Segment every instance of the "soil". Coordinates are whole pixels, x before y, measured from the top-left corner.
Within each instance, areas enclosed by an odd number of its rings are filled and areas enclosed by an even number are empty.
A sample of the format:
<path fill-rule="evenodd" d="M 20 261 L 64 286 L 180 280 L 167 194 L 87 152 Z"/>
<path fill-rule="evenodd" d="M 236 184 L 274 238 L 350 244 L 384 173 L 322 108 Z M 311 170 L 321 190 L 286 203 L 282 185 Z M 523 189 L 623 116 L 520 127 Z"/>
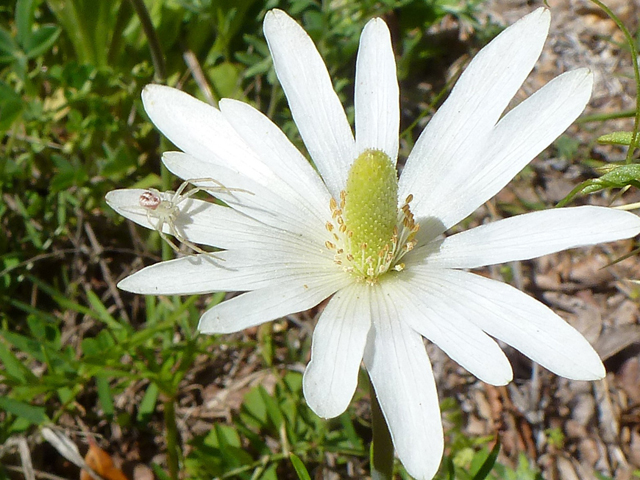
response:
<path fill-rule="evenodd" d="M 639 287 L 633 280 L 640 278 L 640 263 L 637 256 L 609 265 L 635 248 L 631 240 L 585 249 L 578 249 L 481 272 L 494 278 L 508 281 L 550 306 L 585 336 L 605 361 L 607 376 L 603 381 L 579 382 L 557 377 L 510 348 L 505 348 L 514 367 L 515 380 L 506 387 L 493 387 L 476 380 L 434 347 L 429 347 L 442 397 L 456 396 L 466 415 L 466 433 L 478 435 L 498 435 L 502 444 L 499 460 L 515 468 L 522 453 L 534 461 L 545 479 L 595 479 L 597 473 L 618 479 L 632 478 L 634 470 L 640 469 L 640 362 Z M 620 29 L 596 5 L 586 0 L 549 1 L 552 18 L 550 34 L 539 62 L 514 101 L 520 101 L 562 72 L 583 67 L 591 68 L 595 75 L 594 93 L 584 115 L 608 114 L 635 109 L 635 85 L 629 52 Z M 499 194 L 474 215 L 473 221 L 479 223 L 510 215 L 519 204 L 524 212 L 531 205 L 554 206 L 580 182 L 598 176 L 592 165 L 624 160 L 626 150 L 594 143 L 598 136 L 612 131 L 633 129 L 632 118 L 605 121 L 580 123 L 569 130 L 567 136 L 579 141 L 573 155 L 566 155 L 561 148 L 549 148 Z M 490 0 L 487 19 L 500 24 L 509 24 L 543 4 L 516 0 Z M 606 3 L 631 32 L 636 32 L 640 15 L 640 2 L 636 0 L 615 0 Z M 630 190 L 621 195 L 617 192 L 606 192 L 576 199 L 570 204 L 620 205 L 638 202 L 639 194 Z"/>

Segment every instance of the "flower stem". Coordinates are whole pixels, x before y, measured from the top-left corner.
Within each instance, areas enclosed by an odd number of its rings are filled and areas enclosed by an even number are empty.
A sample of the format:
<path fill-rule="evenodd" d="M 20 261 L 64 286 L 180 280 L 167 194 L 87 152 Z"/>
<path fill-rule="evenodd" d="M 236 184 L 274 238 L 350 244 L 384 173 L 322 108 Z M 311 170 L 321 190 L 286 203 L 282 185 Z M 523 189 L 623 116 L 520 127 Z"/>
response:
<path fill-rule="evenodd" d="M 392 480 L 393 476 L 394 456 L 394 449 L 390 433 L 385 419 L 383 415 L 372 383 L 370 381 L 371 411 L 372 409 L 372 437 L 373 435 L 371 450 L 371 476 L 372 480 Z"/>
<path fill-rule="evenodd" d="M 175 405 L 173 397 L 163 402 L 164 410 L 164 418 L 166 435 L 167 457 L 167 462 L 169 470 L 169 475 L 172 480 L 177 480 L 179 473 L 179 457 L 177 436 L 177 430 L 175 412 Z"/>

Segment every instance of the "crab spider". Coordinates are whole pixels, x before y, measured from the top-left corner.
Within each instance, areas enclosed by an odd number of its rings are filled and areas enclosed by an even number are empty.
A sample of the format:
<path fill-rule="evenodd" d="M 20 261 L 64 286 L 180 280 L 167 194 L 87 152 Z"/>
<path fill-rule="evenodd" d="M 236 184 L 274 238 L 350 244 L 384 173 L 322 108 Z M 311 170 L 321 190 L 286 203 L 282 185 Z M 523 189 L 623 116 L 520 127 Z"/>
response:
<path fill-rule="evenodd" d="M 195 252 L 208 255 L 219 260 L 224 260 L 211 252 L 205 251 L 184 237 L 176 226 L 175 222 L 180 212 L 179 205 L 200 191 L 215 192 L 215 191 L 228 192 L 234 191 L 239 192 L 252 193 L 245 190 L 226 187 L 219 182 L 211 178 L 189 179 L 182 183 L 176 191 L 161 192 L 153 188 L 149 188 L 141 194 L 138 201 L 140 206 L 145 209 L 149 224 L 158 232 L 161 237 L 175 252 L 180 253 L 180 248 L 167 235 L 163 229 L 166 224 L 170 234 L 180 243 L 186 246 Z M 206 182 L 211 182 L 216 185 L 212 187 L 195 186 L 195 182 L 201 183 Z M 185 191 L 190 184 L 194 186 L 191 190 Z"/>

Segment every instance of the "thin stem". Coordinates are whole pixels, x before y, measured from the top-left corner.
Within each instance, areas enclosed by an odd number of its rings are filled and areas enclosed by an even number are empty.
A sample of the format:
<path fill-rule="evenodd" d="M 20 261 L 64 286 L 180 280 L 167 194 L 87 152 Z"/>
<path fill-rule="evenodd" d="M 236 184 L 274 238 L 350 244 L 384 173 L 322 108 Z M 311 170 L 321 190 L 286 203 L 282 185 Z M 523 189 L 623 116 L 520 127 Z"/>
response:
<path fill-rule="evenodd" d="M 640 208 L 640 202 L 636 202 L 638 203 L 635 203 L 623 205 L 612 207 L 621 210 L 632 210 Z"/>
<path fill-rule="evenodd" d="M 371 409 L 372 411 L 372 437 L 373 435 L 371 450 L 371 476 L 372 480 L 392 480 L 393 476 L 394 458 L 394 449 L 389 429 L 381 409 L 372 383 L 370 382 Z"/>
<path fill-rule="evenodd" d="M 132 16 L 131 3 L 127 2 L 121 2 L 118 10 L 110 44 L 107 56 L 107 65 L 113 65 L 117 62 L 117 58 L 124 38 L 123 34 L 126 27 Z"/>
<path fill-rule="evenodd" d="M 627 164 L 631 163 L 634 152 L 640 145 L 640 68 L 638 62 L 638 51 L 634 40 L 630 32 L 617 16 L 603 3 L 599 0 L 590 0 L 597 5 L 613 20 L 624 35 L 630 48 L 636 86 L 636 109 L 634 123 L 633 133 L 627 154 L 626 161 Z"/>
<path fill-rule="evenodd" d="M 130 0 L 136 13 L 139 18 L 143 30 L 148 41 L 152 59 L 154 66 L 156 80 L 161 83 L 164 83 L 166 76 L 166 71 L 164 58 L 161 47 L 160 42 L 147 9 L 143 0 Z"/>
<path fill-rule="evenodd" d="M 616 112 L 608 113 L 601 113 L 590 115 L 583 116 L 577 119 L 576 123 L 580 124 L 584 123 L 595 122 L 600 122 L 608 120 L 623 118 L 630 118 L 636 116 L 636 111 L 637 110 L 633 109 Z"/>
<path fill-rule="evenodd" d="M 167 455 L 167 461 L 170 477 L 174 480 L 178 480 L 179 470 L 179 459 L 177 426 L 176 423 L 174 398 L 171 398 L 163 402 L 164 408 L 164 418 L 166 435 Z"/>

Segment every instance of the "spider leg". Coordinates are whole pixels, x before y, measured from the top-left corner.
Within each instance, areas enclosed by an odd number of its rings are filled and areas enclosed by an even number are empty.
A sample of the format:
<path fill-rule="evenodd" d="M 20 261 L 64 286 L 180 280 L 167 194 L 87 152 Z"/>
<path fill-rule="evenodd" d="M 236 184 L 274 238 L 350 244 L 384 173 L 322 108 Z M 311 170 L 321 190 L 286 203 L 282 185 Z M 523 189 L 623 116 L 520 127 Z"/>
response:
<path fill-rule="evenodd" d="M 186 246 L 196 252 L 202 254 L 209 256 L 221 261 L 226 260 L 217 256 L 212 252 L 205 251 L 192 242 L 185 238 L 183 234 L 179 231 L 173 222 L 167 222 L 172 235 L 182 244 Z"/>
<path fill-rule="evenodd" d="M 157 231 L 163 241 L 164 241 L 177 253 L 181 253 L 180 248 L 167 236 L 163 230 L 164 225 L 167 224 L 172 231 L 172 226 L 171 222 L 168 222 L 162 218 L 156 216 L 157 222 L 153 223 L 152 218 L 151 211 L 147 209 L 147 218 L 150 224 L 156 232 Z"/>
<path fill-rule="evenodd" d="M 253 192 L 244 189 L 238 188 L 233 188 L 227 187 L 220 182 L 212 178 L 199 178 L 195 179 L 190 179 L 188 182 L 194 185 L 195 188 L 183 196 L 190 196 L 194 194 L 199 191 L 206 191 L 212 195 L 216 192 L 220 192 L 232 194 L 234 192 L 247 193 L 253 195 Z M 200 186 L 196 185 L 196 181 L 198 183 L 210 182 L 215 184 L 215 186 Z"/>
<path fill-rule="evenodd" d="M 162 231 L 158 231 L 159 234 L 162 239 L 177 253 L 182 253 L 179 247 Z"/>
<path fill-rule="evenodd" d="M 197 180 L 188 180 L 183 182 L 175 192 L 174 196 L 173 196 L 172 200 L 176 200 L 181 196 L 185 196 L 188 194 L 182 195 L 182 192 L 186 189 L 189 184 L 192 184 L 192 182 Z"/>

